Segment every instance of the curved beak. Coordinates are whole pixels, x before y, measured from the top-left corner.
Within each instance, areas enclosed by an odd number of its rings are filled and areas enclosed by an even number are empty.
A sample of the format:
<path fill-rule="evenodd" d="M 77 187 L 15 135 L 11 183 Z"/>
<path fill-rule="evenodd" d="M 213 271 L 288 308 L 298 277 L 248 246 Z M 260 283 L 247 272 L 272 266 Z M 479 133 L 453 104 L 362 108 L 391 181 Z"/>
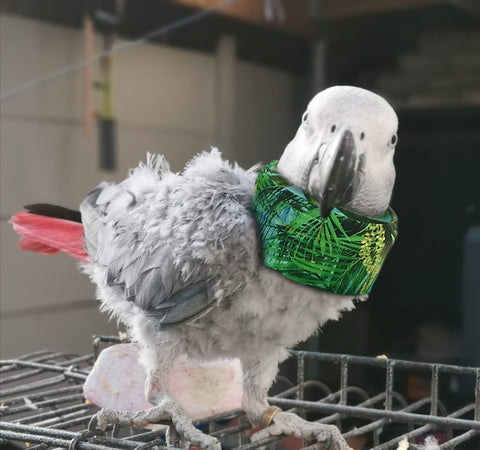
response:
<path fill-rule="evenodd" d="M 355 192 L 358 188 L 359 180 L 356 174 L 357 170 L 358 160 L 362 163 L 363 157 L 358 158 L 356 148 L 354 137 L 351 131 L 347 129 L 342 131 L 334 141 L 329 145 L 323 147 L 323 154 L 320 155 L 318 166 L 311 169 L 319 171 L 315 174 L 311 171 L 310 176 L 318 177 L 318 196 L 319 208 L 321 216 L 325 218 L 329 216 L 333 208 L 340 206 L 344 206 L 352 200 Z"/>

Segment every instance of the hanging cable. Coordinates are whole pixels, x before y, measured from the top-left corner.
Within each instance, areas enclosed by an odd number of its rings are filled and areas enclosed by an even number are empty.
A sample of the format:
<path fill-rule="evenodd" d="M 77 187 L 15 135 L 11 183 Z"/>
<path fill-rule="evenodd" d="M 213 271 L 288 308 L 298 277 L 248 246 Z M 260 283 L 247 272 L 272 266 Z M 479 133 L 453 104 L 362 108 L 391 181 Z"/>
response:
<path fill-rule="evenodd" d="M 209 8 L 198 12 L 150 31 L 133 40 L 123 42 L 116 45 L 109 51 L 101 51 L 92 59 L 80 61 L 72 65 L 47 74 L 6 90 L 0 93 L 0 101 L 4 101 L 23 94 L 38 87 L 63 76 L 71 74 L 88 66 L 99 62 L 104 56 L 117 53 L 128 50 L 147 40 L 166 34 L 201 20 L 211 15 L 224 9 L 238 0 L 224 0 Z"/>

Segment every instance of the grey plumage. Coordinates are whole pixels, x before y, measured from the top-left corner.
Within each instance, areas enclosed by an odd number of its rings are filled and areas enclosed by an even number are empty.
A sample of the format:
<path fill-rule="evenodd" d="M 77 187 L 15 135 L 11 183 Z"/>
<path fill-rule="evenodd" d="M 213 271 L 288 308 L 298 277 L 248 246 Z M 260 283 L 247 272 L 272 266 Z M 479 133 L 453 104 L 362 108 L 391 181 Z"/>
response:
<path fill-rule="evenodd" d="M 149 154 L 147 164 L 134 169 L 126 180 L 118 185 L 103 183 L 87 196 L 80 208 L 85 229 L 86 248 L 94 263 L 85 267 L 101 288 L 108 290 L 108 295 L 101 297 L 106 307 L 129 324 L 132 312 L 154 318 L 157 329 L 163 329 L 180 324 L 207 311 L 212 304 L 232 295 L 248 283 L 259 265 L 256 225 L 248 210 L 256 175 L 254 171 L 245 171 L 237 167 L 231 167 L 222 160 L 218 151 L 214 150 L 193 159 L 182 174 L 171 174 L 163 157 Z M 136 306 L 123 315 L 125 300 Z"/>
<path fill-rule="evenodd" d="M 86 245 L 91 262 L 82 266 L 97 286 L 102 307 L 127 325 L 133 338 L 143 346 L 141 359 L 147 370 L 147 396 L 153 404 L 163 405 L 161 411 L 178 411 L 168 391 L 168 374 L 177 355 L 184 354 L 199 358 L 239 357 L 243 368 L 243 407 L 252 423 L 258 423 L 268 407 L 267 392 L 276 374 L 278 363 L 287 357 L 287 349 L 308 338 L 325 321 L 338 319 L 342 311 L 354 308 L 354 297 L 335 295 L 295 283 L 262 265 L 257 225 L 250 211 L 258 166 L 246 171 L 223 160 L 217 149 L 193 157 L 182 173 L 172 173 L 163 156 L 150 155 L 119 184 L 102 183 L 80 205 Z M 288 181 L 323 202 L 322 209 L 328 212 L 333 206 L 344 206 L 360 215 L 373 216 L 387 209 L 394 181 L 393 150 L 388 144 L 397 127 L 396 115 L 386 101 L 371 92 L 351 87 L 335 87 L 318 94 L 312 101 L 295 137 L 287 147 L 277 168 Z M 347 445 L 334 429 L 320 424 L 309 425 L 288 413 L 278 413 L 267 433 L 288 433 L 307 438 L 316 437 L 328 431 L 335 441 L 338 448 L 347 449 Z M 217 440 L 199 437 L 186 416 L 172 418 L 197 443 L 214 449 Z M 98 416 L 103 427 L 111 416 L 107 411 Z M 356 180 L 338 179 L 344 173 Z M 331 204 L 337 200 L 348 203 L 341 205 Z M 331 189 L 343 189 L 337 196 Z M 337 176 L 331 178 L 324 167 Z M 125 423 L 135 423 L 132 419 L 123 419 Z"/>

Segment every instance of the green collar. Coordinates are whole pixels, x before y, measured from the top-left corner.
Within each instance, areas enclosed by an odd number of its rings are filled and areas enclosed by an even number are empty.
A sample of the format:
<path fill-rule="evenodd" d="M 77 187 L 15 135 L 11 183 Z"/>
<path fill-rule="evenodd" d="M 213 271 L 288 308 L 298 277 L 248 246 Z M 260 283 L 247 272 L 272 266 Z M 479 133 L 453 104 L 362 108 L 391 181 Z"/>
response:
<path fill-rule="evenodd" d="M 276 170 L 278 161 L 274 161 L 261 170 L 257 179 L 251 210 L 256 218 L 261 236 L 264 264 L 294 281 L 326 291 L 344 295 L 359 295 L 369 293 L 386 257 L 394 242 L 397 235 L 397 216 L 390 207 L 382 216 L 375 218 L 361 217 L 340 209 L 334 209 L 328 218 L 324 219 L 320 216 L 317 202 L 309 195 L 294 186 L 288 184 Z"/>

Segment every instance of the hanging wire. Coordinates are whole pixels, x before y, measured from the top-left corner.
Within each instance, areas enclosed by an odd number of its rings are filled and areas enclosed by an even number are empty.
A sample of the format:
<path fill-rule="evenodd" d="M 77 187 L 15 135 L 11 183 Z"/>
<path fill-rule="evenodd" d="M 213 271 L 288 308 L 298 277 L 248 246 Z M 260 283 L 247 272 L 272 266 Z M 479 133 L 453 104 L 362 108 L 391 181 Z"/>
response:
<path fill-rule="evenodd" d="M 167 24 L 148 32 L 133 40 L 128 40 L 114 46 L 112 49 L 99 52 L 94 58 L 80 61 L 74 64 L 29 81 L 6 90 L 0 93 L 0 101 L 5 101 L 25 93 L 49 82 L 72 73 L 99 62 L 106 55 L 119 53 L 130 49 L 138 45 L 143 42 L 158 36 L 164 35 L 181 28 L 201 20 L 211 15 L 224 9 L 238 0 L 224 0 L 211 7 Z"/>

